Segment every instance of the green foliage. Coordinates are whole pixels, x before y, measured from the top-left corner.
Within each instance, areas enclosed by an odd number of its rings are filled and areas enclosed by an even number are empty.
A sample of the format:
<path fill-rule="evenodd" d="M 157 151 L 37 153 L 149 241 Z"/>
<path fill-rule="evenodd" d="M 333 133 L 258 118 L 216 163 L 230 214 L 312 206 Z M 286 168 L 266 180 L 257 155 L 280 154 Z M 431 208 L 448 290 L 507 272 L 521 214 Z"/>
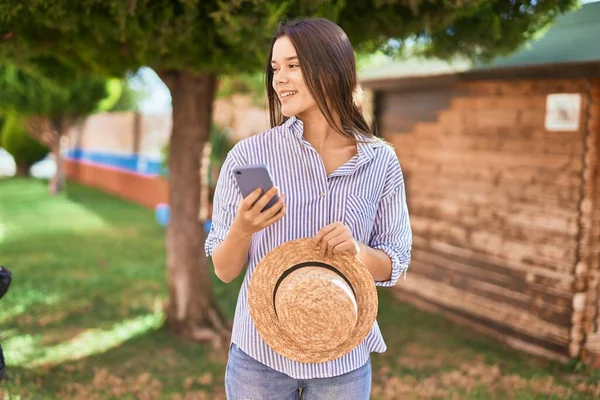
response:
<path fill-rule="evenodd" d="M 227 75 L 220 77 L 218 90 L 215 98 L 228 98 L 235 94 L 244 94 L 249 95 L 254 105 L 261 107 L 265 105 L 265 89 L 264 74 L 261 72 L 255 72 L 251 73 L 246 73 Z"/>
<path fill-rule="evenodd" d="M 100 76 L 84 75 L 86 76 L 79 76 L 73 80 L 69 86 L 64 88 L 67 94 L 67 101 L 56 108 L 58 112 L 62 111 L 62 113 L 79 117 L 83 117 L 99 111 L 98 106 L 99 102 L 107 96 L 106 79 Z"/>
<path fill-rule="evenodd" d="M 68 82 L 58 81 L 42 73 L 36 69 L 28 67 L 18 67 L 9 63 L 2 63 L 0 67 L 0 104 L 6 109 L 12 109 L 22 115 L 42 115 L 51 118 L 55 118 L 65 115 L 73 117 L 84 117 L 98 110 L 98 103 L 107 96 L 107 81 L 105 77 L 87 74 L 73 74 Z"/>
<path fill-rule="evenodd" d="M 18 68 L 10 63 L 4 63 L 0 65 L 0 103 L 4 110 L 16 110 L 20 113 L 26 115 L 31 114 L 36 112 L 45 115 L 50 115 L 55 113 L 55 104 L 64 104 L 66 101 L 66 93 L 50 80 L 30 69 Z"/>
<path fill-rule="evenodd" d="M 5 120 L 5 118 L 1 113 L 0 115 L 0 147 L 2 147 L 2 136 L 3 128 Z"/>
<path fill-rule="evenodd" d="M 106 87 L 107 96 L 102 99 L 97 105 L 97 109 L 101 111 L 108 111 L 112 109 L 117 103 L 122 96 L 124 84 L 120 79 L 112 78 L 111 79 L 107 79 L 105 83 Z"/>
<path fill-rule="evenodd" d="M 98 104 L 98 110 L 107 112 L 122 111 L 139 111 L 138 103 L 140 99 L 144 94 L 139 88 L 134 89 L 129 79 L 125 78 L 121 79 L 115 78 L 106 79 L 106 86 L 108 95 Z"/>
<path fill-rule="evenodd" d="M 30 166 L 37 162 L 42 160 L 48 153 L 48 149 L 37 141 L 29 136 L 22 124 L 20 118 L 17 114 L 12 113 L 7 115 L 1 136 L 2 140 L 1 146 L 13 157 L 17 165 L 21 165 Z"/>
<path fill-rule="evenodd" d="M 408 41 L 422 45 L 426 53 L 446 57 L 454 55 L 485 59 L 514 50 L 557 16 L 577 5 L 577 0 L 548 0 L 542 1 L 522 0 L 382 0 L 360 1 L 328 0 L 311 1 L 297 0 L 277 1 L 255 0 L 226 1 L 218 0 L 141 0 L 125 2 L 121 0 L 83 0 L 75 2 L 68 0 L 52 0 L 25 2 L 4 0 L 0 5 L 0 32 L 3 38 L 0 57 L 26 60 L 30 63 L 57 70 L 56 65 L 64 65 L 69 70 L 82 68 L 92 72 L 101 72 L 117 76 L 146 64 L 157 71 L 182 70 L 220 74 L 237 74 L 254 71 L 262 66 L 272 33 L 280 19 L 310 16 L 323 16 L 335 21 L 346 31 L 356 49 L 371 52 L 379 48 L 390 54 L 400 54 Z"/>
<path fill-rule="evenodd" d="M 125 79 L 121 83 L 121 88 L 120 96 L 112 107 L 108 110 L 109 112 L 118 111 L 139 111 L 139 101 L 143 94 L 138 91 L 133 89 L 129 83 Z"/>
<path fill-rule="evenodd" d="M 211 154 L 210 156 L 211 162 L 218 163 L 222 163 L 233 146 L 232 142 L 230 138 L 230 129 L 214 124 L 211 127 L 210 138 L 211 150 Z"/>
<path fill-rule="evenodd" d="M 494 1 L 482 2 L 476 7 L 467 8 L 457 16 L 451 23 L 433 28 L 418 38 L 425 39 L 428 44 L 424 50 L 425 55 L 434 55 L 442 58 L 451 59 L 456 53 L 483 62 L 491 61 L 495 56 L 508 54 L 518 49 L 523 42 L 533 39 L 539 31 L 548 27 L 559 15 L 572 9 L 579 1 L 550 0 L 546 1 Z"/>

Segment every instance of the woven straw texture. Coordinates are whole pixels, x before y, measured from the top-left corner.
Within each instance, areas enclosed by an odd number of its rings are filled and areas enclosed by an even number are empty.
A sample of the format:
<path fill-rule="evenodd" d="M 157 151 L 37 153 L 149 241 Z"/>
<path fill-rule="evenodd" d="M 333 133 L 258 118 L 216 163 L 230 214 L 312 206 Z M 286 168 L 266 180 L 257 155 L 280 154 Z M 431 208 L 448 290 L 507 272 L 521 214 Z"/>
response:
<path fill-rule="evenodd" d="M 312 239 L 299 239 L 282 244 L 267 254 L 256 267 L 249 286 L 249 304 L 250 312 L 259 334 L 273 350 L 292 360 L 307 363 L 326 362 L 340 357 L 349 352 L 361 343 L 371 330 L 377 315 L 378 301 L 376 288 L 371 274 L 358 258 L 347 253 L 323 257 L 316 248 Z M 321 266 L 306 266 L 293 270 L 277 285 L 282 274 L 297 265 L 307 263 L 323 263 L 336 269 L 339 274 Z M 350 285 L 340 275 L 346 278 Z"/>

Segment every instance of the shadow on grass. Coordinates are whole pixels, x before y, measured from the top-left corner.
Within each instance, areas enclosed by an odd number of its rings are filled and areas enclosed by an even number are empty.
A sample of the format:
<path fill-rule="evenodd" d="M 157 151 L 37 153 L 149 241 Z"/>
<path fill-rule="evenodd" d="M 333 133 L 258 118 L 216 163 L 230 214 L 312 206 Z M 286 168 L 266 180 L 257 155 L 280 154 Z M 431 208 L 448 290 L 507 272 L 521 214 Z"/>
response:
<path fill-rule="evenodd" d="M 134 203 L 113 196 L 108 193 L 92 188 L 70 182 L 66 192 L 66 197 L 70 202 L 78 204 L 99 216 L 104 220 L 111 224 L 121 225 L 126 224 L 136 224 L 151 225 L 155 227 L 157 231 L 165 231 L 155 222 L 153 210 L 142 207 Z"/>
<path fill-rule="evenodd" d="M 223 377 L 226 360 L 226 349 L 217 352 L 205 345 L 181 341 L 161 328 L 155 328 L 125 341 L 118 346 L 102 353 L 50 367 L 26 368 L 8 366 L 5 384 L 8 390 L 16 390 L 25 387 L 44 394 L 46 398 L 83 398 L 83 395 L 100 394 L 107 395 L 117 390 L 121 395 L 139 398 L 153 386 L 162 395 L 180 393 L 196 390 L 208 392 L 221 390 L 223 383 Z"/>

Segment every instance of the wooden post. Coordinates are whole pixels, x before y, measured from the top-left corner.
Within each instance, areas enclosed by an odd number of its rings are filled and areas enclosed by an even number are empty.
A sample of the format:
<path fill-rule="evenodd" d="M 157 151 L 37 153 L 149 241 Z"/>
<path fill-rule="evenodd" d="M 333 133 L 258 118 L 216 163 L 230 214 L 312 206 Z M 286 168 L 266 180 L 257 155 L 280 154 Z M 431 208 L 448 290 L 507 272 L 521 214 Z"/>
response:
<path fill-rule="evenodd" d="M 572 323 L 570 335 L 569 351 L 570 357 L 577 357 L 581 355 L 582 347 L 586 333 L 586 305 L 590 305 L 589 298 L 589 281 L 594 272 L 590 267 L 591 260 L 592 226 L 594 204 L 595 182 L 595 175 L 597 171 L 597 152 L 598 134 L 595 124 L 594 117 L 596 117 L 594 110 L 593 92 L 594 82 L 590 78 L 587 89 L 583 97 L 584 101 L 582 112 L 582 135 L 583 143 L 582 168 L 578 223 L 577 246 L 577 260 L 574 272 L 574 289 Z"/>
<path fill-rule="evenodd" d="M 137 112 L 134 112 L 133 129 L 133 146 L 132 150 L 134 154 L 138 155 L 140 151 L 141 143 L 141 121 L 142 117 L 141 113 Z"/>
<path fill-rule="evenodd" d="M 600 80 L 595 80 L 592 91 L 591 98 L 592 103 L 591 117 L 588 128 L 593 138 L 590 142 L 590 151 L 594 153 L 594 168 L 591 172 L 591 179 L 594 184 L 592 194 L 593 198 L 590 239 L 590 258 L 588 273 L 586 301 L 584 311 L 584 324 L 585 342 L 582 356 L 583 360 L 589 367 L 600 368 L 600 319 L 598 319 L 599 284 L 600 276 L 599 272 L 600 266 L 600 174 L 598 160 L 600 153 L 600 141 L 597 134 L 600 129 Z"/>

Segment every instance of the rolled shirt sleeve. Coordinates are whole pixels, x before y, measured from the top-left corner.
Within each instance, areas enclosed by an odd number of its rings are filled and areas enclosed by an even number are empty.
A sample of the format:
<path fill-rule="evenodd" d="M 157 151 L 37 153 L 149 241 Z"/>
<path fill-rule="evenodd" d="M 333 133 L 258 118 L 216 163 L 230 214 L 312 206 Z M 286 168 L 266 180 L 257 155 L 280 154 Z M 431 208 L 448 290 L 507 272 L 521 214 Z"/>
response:
<path fill-rule="evenodd" d="M 223 164 L 218 178 L 213 201 L 213 212 L 211 220 L 211 227 L 205 242 L 205 251 L 207 257 L 212 257 L 214 250 L 225 238 L 229 230 L 236 215 L 238 205 L 242 197 L 234 178 L 233 173 L 233 168 L 243 164 L 236 145 L 228 154 Z"/>
<path fill-rule="evenodd" d="M 390 258 L 392 262 L 392 268 L 391 279 L 386 281 L 375 281 L 376 286 L 390 287 L 395 285 L 402 273 L 406 274 L 411 259 L 412 235 L 406 199 L 406 191 L 399 164 L 396 158 L 395 164 L 391 169 L 388 180 L 390 184 L 385 191 L 379 203 L 378 210 L 375 218 L 373 231 L 369 243 L 370 247 L 384 251 Z"/>

